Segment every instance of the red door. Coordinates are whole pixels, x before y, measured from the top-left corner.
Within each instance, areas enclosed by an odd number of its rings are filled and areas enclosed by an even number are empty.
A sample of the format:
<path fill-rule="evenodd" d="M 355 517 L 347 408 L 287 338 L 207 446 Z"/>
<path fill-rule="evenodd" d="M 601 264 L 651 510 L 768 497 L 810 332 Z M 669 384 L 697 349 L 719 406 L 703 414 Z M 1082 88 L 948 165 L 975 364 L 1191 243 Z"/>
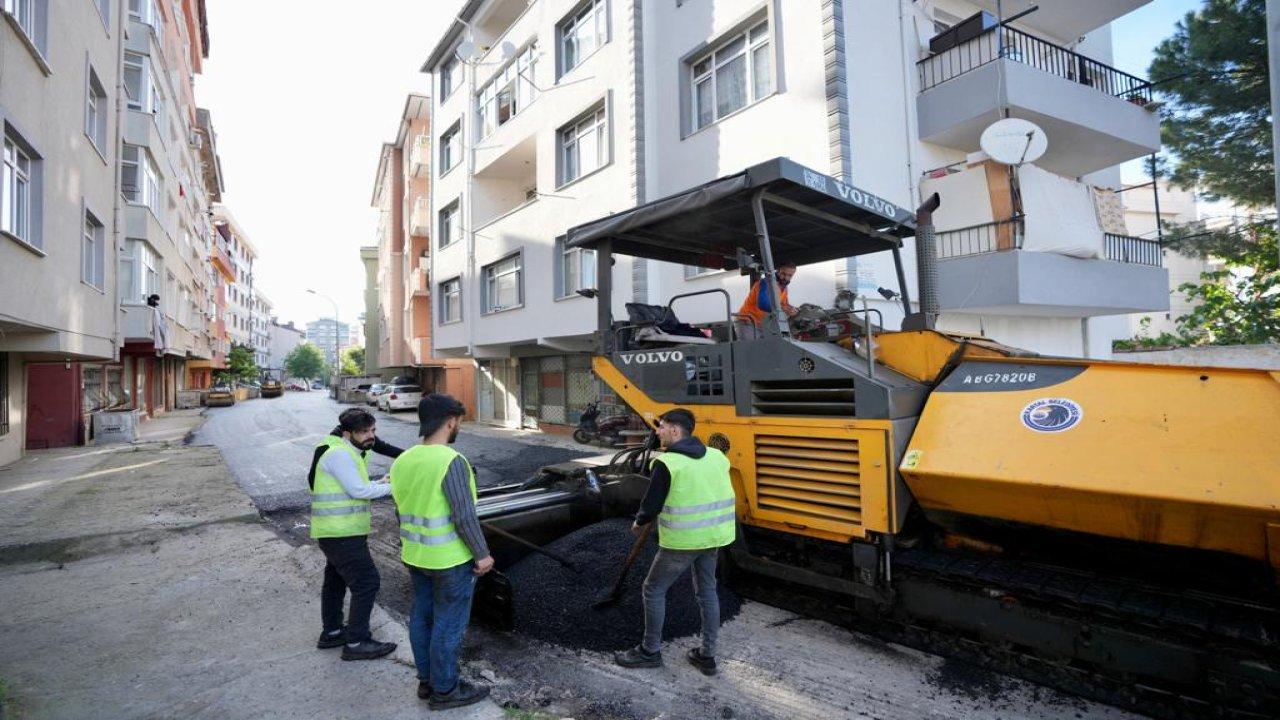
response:
<path fill-rule="evenodd" d="M 31 449 L 71 446 L 77 444 L 80 409 L 79 404 L 80 397 L 77 365 L 69 369 L 63 364 L 34 364 L 27 367 L 27 421 L 26 448 Z"/>

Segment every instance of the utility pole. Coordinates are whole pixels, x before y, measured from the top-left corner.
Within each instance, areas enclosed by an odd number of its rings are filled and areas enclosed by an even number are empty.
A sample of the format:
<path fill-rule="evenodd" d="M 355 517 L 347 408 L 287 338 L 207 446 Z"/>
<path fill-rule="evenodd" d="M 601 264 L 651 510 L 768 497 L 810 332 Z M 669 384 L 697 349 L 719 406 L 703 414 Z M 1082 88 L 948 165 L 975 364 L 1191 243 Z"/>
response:
<path fill-rule="evenodd" d="M 1276 204 L 1280 207 L 1280 121 L 1280 59 L 1280 0 L 1267 0 L 1266 9 L 1267 38 L 1269 65 L 1269 73 L 1273 142 L 1273 160 L 1275 175 L 1274 183 Z M 1280 233 L 1280 212 L 1277 216 L 1277 229 Z"/>

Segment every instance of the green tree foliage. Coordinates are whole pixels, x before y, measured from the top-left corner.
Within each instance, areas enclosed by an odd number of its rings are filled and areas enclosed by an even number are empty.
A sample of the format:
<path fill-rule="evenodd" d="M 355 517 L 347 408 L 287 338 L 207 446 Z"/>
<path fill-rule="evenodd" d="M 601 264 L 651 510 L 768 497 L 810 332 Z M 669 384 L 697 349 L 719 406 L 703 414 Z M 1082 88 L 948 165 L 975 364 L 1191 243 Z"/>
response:
<path fill-rule="evenodd" d="M 363 347 L 351 347 L 343 351 L 340 366 L 342 374 L 351 375 L 360 375 L 364 373 L 365 361 L 365 355 Z"/>
<path fill-rule="evenodd" d="M 1212 199 L 1227 198 L 1247 207 L 1260 208 L 1274 205 L 1274 165 L 1269 111 L 1268 61 L 1265 34 L 1265 0 L 1207 0 L 1200 11 L 1189 13 L 1177 24 L 1174 34 L 1158 45 L 1148 72 L 1166 106 L 1161 110 L 1163 145 L 1172 155 L 1170 180 L 1183 187 L 1197 187 Z"/>
<path fill-rule="evenodd" d="M 260 376 L 260 370 L 255 362 L 253 350 L 247 346 L 239 345 L 233 345 L 226 358 L 227 368 L 217 374 L 220 381 L 226 382 L 238 381 L 244 382 L 256 379 Z"/>
<path fill-rule="evenodd" d="M 326 364 L 321 350 L 314 343 L 306 342 L 296 346 L 285 359 L 284 367 L 290 376 L 306 380 L 323 377 L 326 370 Z"/>
<path fill-rule="evenodd" d="M 1180 333 L 1187 342 L 1193 344 L 1207 343 L 1221 345 L 1271 343 L 1280 342 L 1280 274 L 1278 270 L 1277 235 L 1274 218 L 1255 218 L 1243 224 L 1208 232 L 1175 231 L 1167 240 L 1168 246 L 1186 255 L 1222 260 L 1224 269 L 1201 273 L 1201 283 L 1184 283 L 1178 288 L 1195 307 L 1191 313 L 1177 320 Z"/>

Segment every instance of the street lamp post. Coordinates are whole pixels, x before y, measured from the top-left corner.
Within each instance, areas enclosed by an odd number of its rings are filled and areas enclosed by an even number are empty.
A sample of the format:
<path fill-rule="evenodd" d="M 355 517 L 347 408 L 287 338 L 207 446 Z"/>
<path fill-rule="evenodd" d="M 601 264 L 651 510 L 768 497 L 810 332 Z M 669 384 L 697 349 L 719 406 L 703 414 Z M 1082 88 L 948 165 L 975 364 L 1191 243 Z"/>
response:
<path fill-rule="evenodd" d="M 333 305 L 334 313 L 334 366 L 336 374 L 340 362 L 339 353 L 339 343 L 338 339 L 339 331 L 339 311 L 338 306 L 335 300 L 326 294 L 319 293 L 313 289 L 307 289 L 306 292 L 327 299 Z"/>

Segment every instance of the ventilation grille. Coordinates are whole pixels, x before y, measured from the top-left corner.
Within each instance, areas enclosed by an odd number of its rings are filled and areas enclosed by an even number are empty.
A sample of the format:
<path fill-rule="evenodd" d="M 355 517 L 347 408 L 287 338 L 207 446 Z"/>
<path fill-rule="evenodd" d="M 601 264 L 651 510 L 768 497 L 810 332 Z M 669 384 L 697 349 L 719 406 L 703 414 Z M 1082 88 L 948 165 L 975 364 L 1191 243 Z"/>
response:
<path fill-rule="evenodd" d="M 833 439 L 770 435 L 756 436 L 755 454 L 757 503 L 760 508 L 838 523 L 861 524 L 861 495 L 858 439 Z"/>
<path fill-rule="evenodd" d="M 751 384 L 753 407 L 756 415 L 844 416 L 853 416 L 855 412 L 854 386 L 852 380 L 781 380 L 777 381 L 758 381 Z"/>

